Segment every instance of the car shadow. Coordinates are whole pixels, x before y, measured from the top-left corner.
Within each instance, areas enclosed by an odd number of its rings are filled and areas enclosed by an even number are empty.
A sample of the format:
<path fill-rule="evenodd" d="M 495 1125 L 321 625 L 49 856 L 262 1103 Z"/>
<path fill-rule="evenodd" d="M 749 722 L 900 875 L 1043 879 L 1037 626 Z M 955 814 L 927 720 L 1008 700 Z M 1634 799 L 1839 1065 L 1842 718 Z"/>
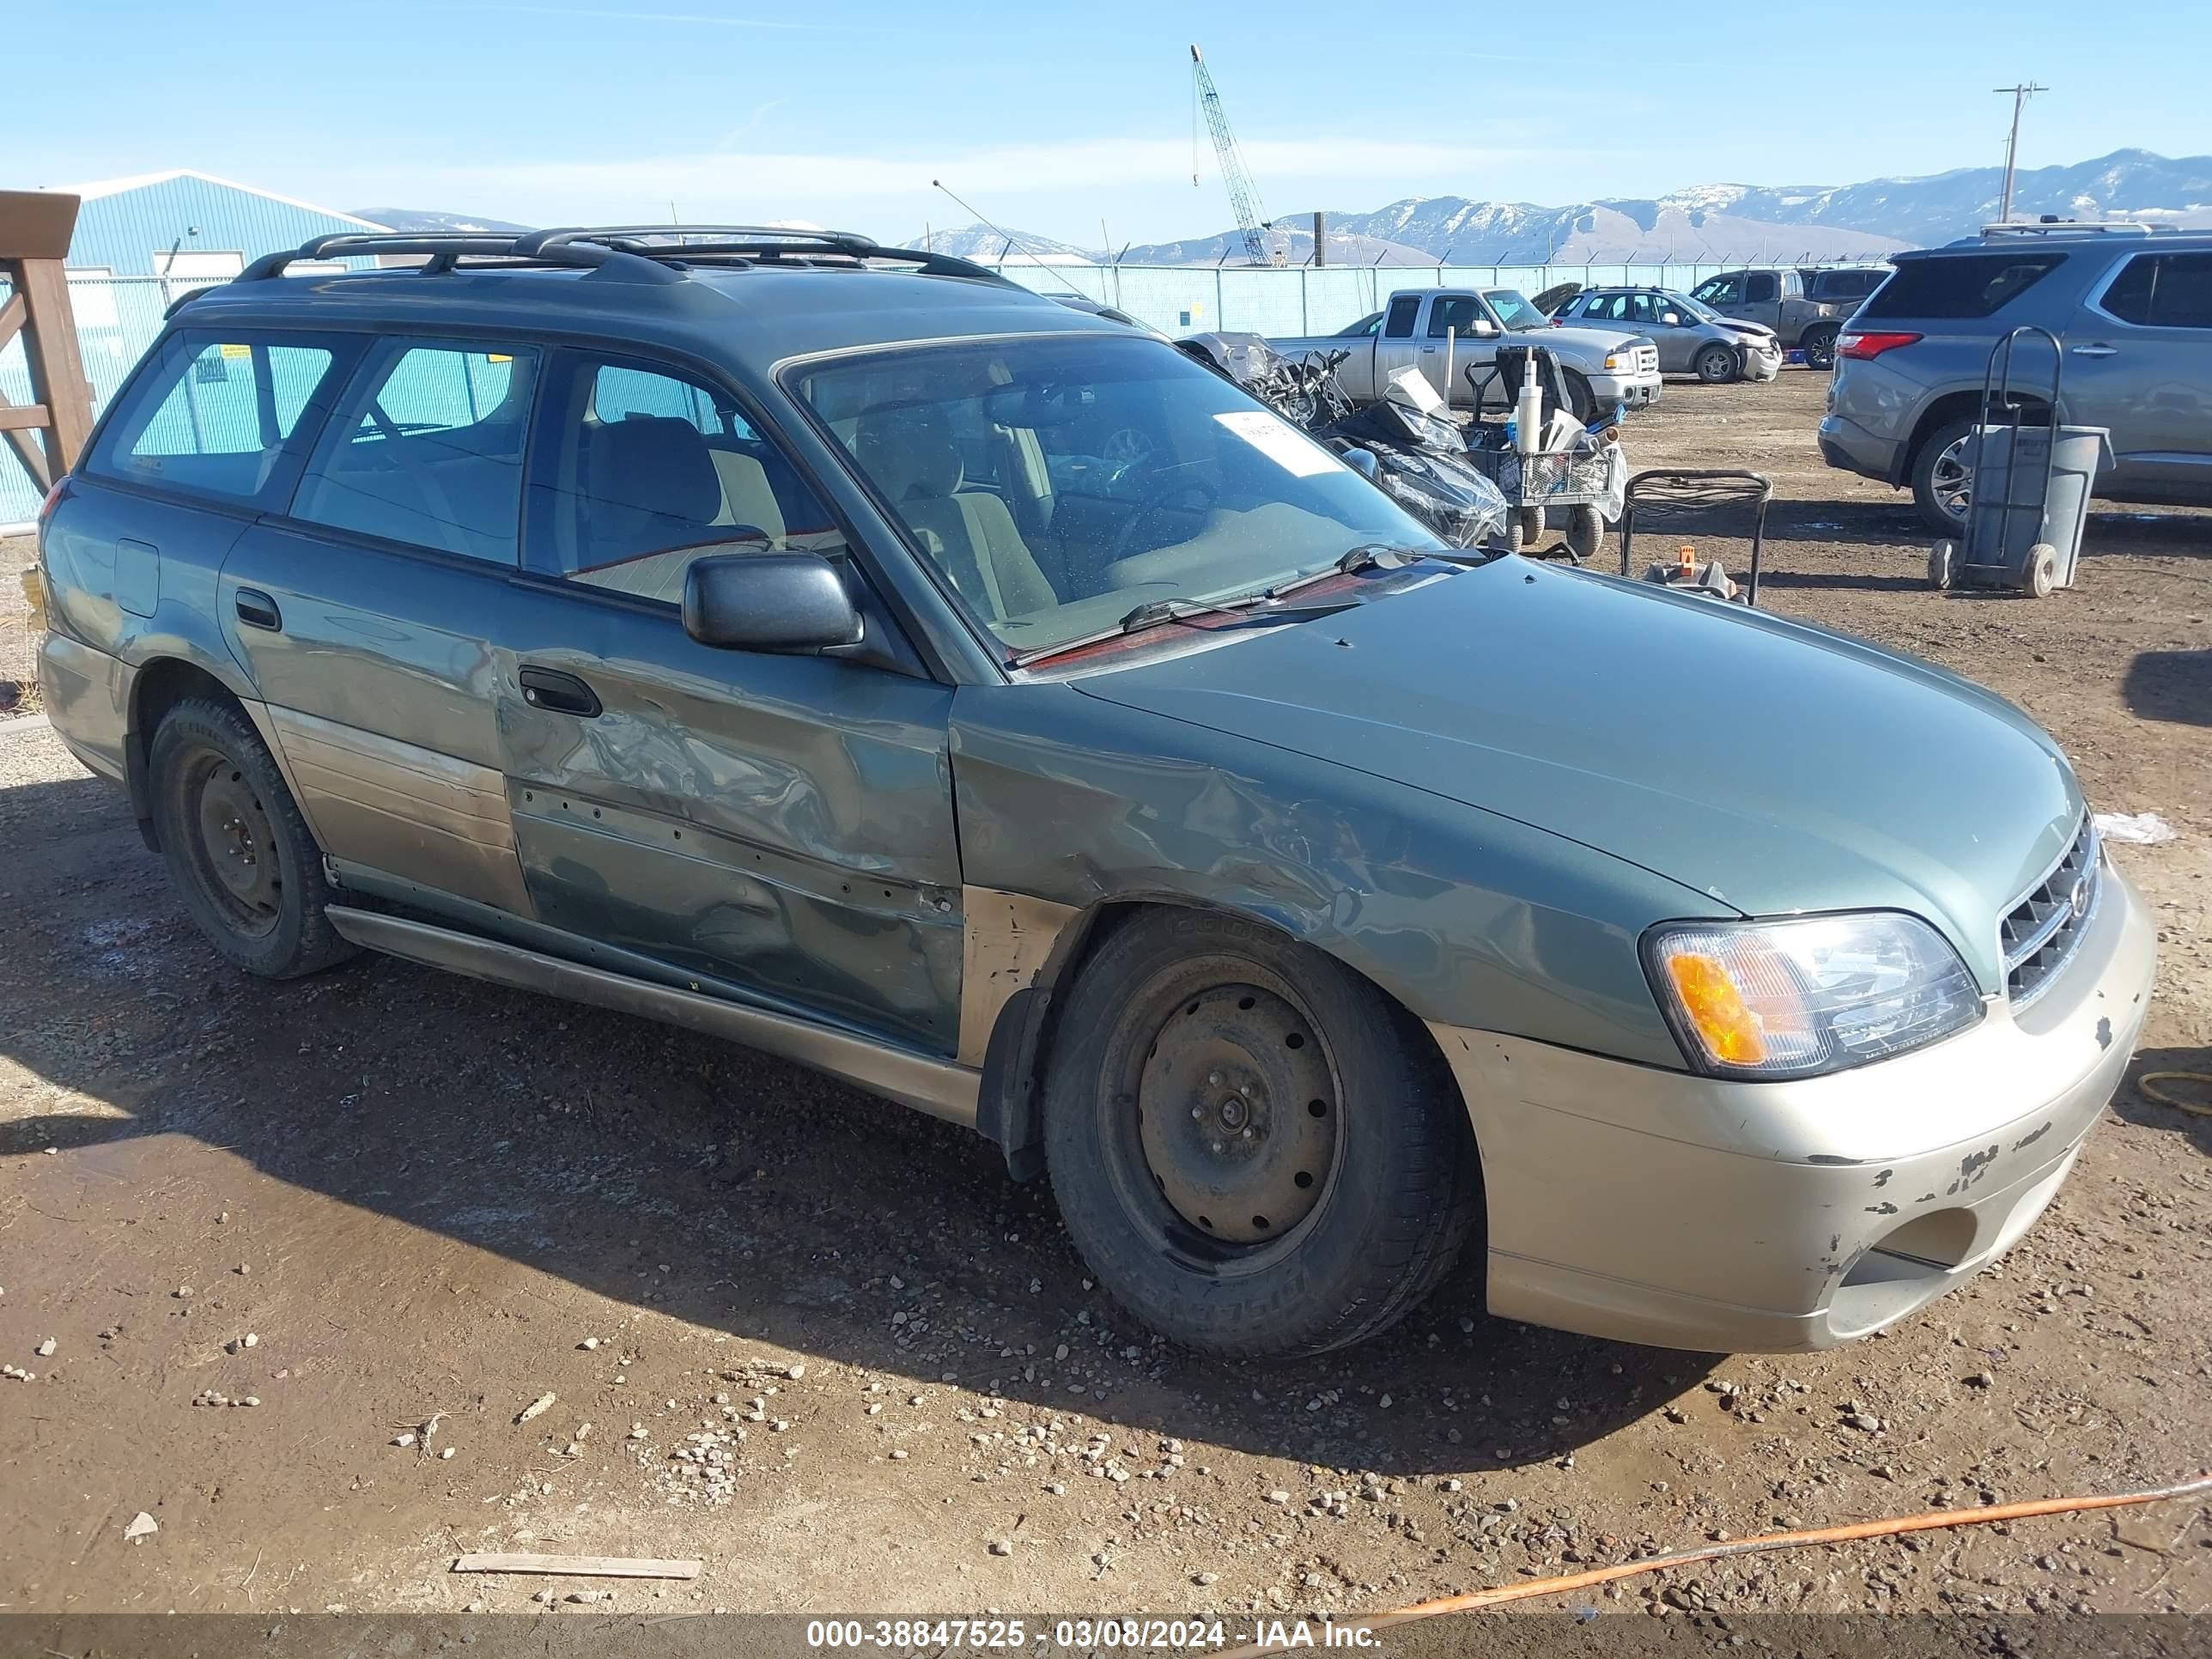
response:
<path fill-rule="evenodd" d="M 1258 1454 L 1398 1475 L 1512 1468 L 1564 1457 L 1639 1417 L 1708 1374 L 1714 1358 L 1606 1343 L 1489 1318 L 1473 1260 L 1400 1328 L 1356 1350 L 1279 1365 L 1216 1363 L 1155 1340 L 1094 1285 L 1060 1226 L 1047 1183 L 1015 1184 L 982 1139 L 755 1052 L 695 1034 L 372 956 L 300 981 L 254 981 L 221 963 L 188 922 L 112 787 L 88 781 L 0 791 L 0 821 L 54 825 L 0 874 L 0 1053 L 66 1094 L 66 1106 L 0 1124 L 0 1157 L 91 1149 L 102 1191 L 160 1188 L 178 1135 L 225 1150 L 289 1186 L 507 1257 L 605 1297 L 737 1337 L 925 1384 L 956 1376 L 1009 1400 Z M 401 1271 L 413 1249 L 404 1230 L 386 1234 Z"/>
<path fill-rule="evenodd" d="M 2212 1116 L 2189 1111 L 2172 1103 L 2177 1101 L 2212 1111 L 2212 1047 L 2142 1048 L 2134 1055 L 2112 1109 L 2130 1122 L 2179 1135 L 2188 1140 L 2200 1154 L 2212 1154 Z M 2150 1087 L 2161 1099 L 2145 1089 L 2143 1079 L 2152 1079 Z"/>
<path fill-rule="evenodd" d="M 2121 696 L 2130 712 L 2146 720 L 2195 726 L 2212 726 L 2212 650 L 2140 652 L 2130 663 L 2122 681 Z"/>

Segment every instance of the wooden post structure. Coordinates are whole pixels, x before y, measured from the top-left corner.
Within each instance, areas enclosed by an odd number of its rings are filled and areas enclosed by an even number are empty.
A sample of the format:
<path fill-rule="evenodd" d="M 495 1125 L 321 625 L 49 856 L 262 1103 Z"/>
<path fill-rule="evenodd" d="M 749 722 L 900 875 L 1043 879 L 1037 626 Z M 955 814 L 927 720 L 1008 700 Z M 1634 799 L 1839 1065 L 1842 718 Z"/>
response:
<path fill-rule="evenodd" d="M 24 339 L 32 395 L 29 404 L 12 404 L 0 392 L 0 432 L 43 492 L 73 466 L 90 434 L 93 397 L 84 371 L 64 276 L 64 264 L 79 205 L 78 197 L 52 192 L 0 191 L 0 275 L 9 278 L 12 289 L 0 306 L 0 349 L 20 334 Z"/>

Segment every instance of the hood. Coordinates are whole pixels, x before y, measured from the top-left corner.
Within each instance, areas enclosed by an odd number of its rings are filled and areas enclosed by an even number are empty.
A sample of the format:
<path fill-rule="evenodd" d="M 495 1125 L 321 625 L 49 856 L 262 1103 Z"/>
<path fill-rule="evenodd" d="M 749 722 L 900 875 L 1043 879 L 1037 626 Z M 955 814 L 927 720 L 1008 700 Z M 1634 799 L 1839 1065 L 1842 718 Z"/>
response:
<path fill-rule="evenodd" d="M 1997 924 L 2004 911 L 2060 858 L 2078 827 L 2082 802 L 2070 769 L 2050 738 L 2008 702 L 1948 672 L 1843 635 L 1709 599 L 1506 558 L 1314 622 L 1083 678 L 1083 693 L 1311 756 L 1521 821 L 1657 872 L 1751 916 L 1853 908 L 1899 908 L 1923 915 L 1948 933 L 1986 988 L 1999 984 Z"/>
<path fill-rule="evenodd" d="M 1717 325 L 1733 334 L 1761 344 L 1777 342 L 1778 338 L 1774 331 L 1765 325 L 1729 319 L 1721 319 Z"/>
<path fill-rule="evenodd" d="M 1576 347 L 1597 356 L 1634 343 L 1647 337 L 1630 329 L 1575 324 L 1566 324 L 1539 331 L 1510 331 L 1502 337 L 1501 343 L 1543 345 L 1553 348 Z"/>

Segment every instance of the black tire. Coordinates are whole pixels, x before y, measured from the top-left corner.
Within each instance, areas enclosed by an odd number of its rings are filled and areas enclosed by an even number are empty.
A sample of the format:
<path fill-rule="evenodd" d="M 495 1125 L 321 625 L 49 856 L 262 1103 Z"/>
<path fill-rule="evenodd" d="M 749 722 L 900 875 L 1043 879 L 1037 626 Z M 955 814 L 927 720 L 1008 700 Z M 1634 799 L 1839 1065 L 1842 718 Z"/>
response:
<path fill-rule="evenodd" d="M 1187 1348 L 1235 1358 L 1283 1358 L 1322 1352 L 1372 1336 L 1401 1319 L 1453 1267 L 1480 1213 L 1474 1142 L 1455 1086 L 1421 1029 L 1370 984 L 1324 954 L 1246 921 L 1207 912 L 1164 908 L 1143 913 L 1110 934 L 1080 972 L 1047 1072 L 1045 1104 L 1046 1164 L 1068 1231 L 1099 1281 L 1140 1322 Z M 1277 1202 L 1273 1216 L 1245 1211 Z"/>
<path fill-rule="evenodd" d="M 1830 371 L 1835 367 L 1835 343 L 1840 330 L 1835 327 L 1823 327 L 1808 331 L 1801 339 L 1801 347 L 1808 367 L 1815 370 Z"/>
<path fill-rule="evenodd" d="M 1587 379 L 1577 371 L 1569 369 L 1563 371 L 1570 410 L 1577 421 L 1586 425 L 1593 417 L 1596 406 L 1595 396 Z"/>
<path fill-rule="evenodd" d="M 1966 492 L 1954 488 L 1948 469 L 1959 464 L 1953 450 L 1976 428 L 1972 417 L 1960 417 L 1943 423 L 1928 434 L 1914 455 L 1910 477 L 1915 501 L 1925 523 L 1942 537 L 1961 537 L 1966 520 Z M 1956 501 L 1958 511 L 1946 510 L 1945 501 Z"/>
<path fill-rule="evenodd" d="M 1741 377 L 1741 362 L 1737 353 L 1728 346 L 1716 343 L 1701 349 L 1693 360 L 1692 369 L 1698 379 L 1705 384 L 1716 385 L 1729 383 Z"/>
<path fill-rule="evenodd" d="M 1947 592 L 1952 588 L 1956 580 L 1960 544 L 1956 540 L 1948 538 L 1937 541 L 1931 549 L 1928 562 L 1928 578 L 1930 586 L 1939 592 Z"/>
<path fill-rule="evenodd" d="M 1605 532 L 1605 523 L 1599 508 L 1591 503 L 1569 507 L 1564 533 L 1566 547 L 1577 563 L 1584 563 L 1595 557 L 1602 545 Z"/>
<path fill-rule="evenodd" d="M 313 973 L 348 958 L 356 950 L 337 933 L 324 912 L 334 896 L 324 873 L 321 854 L 268 750 L 240 709 L 211 699 L 181 702 L 164 716 L 151 741 L 149 768 L 154 828 L 173 884 L 196 924 L 226 959 L 258 976 L 283 979 Z"/>

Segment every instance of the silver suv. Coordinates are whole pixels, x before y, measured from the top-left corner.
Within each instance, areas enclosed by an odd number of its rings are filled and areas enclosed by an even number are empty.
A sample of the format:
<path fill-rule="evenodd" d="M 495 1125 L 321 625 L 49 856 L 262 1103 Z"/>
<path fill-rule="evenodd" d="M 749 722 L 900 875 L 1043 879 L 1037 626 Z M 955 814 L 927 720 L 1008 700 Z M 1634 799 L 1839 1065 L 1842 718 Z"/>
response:
<path fill-rule="evenodd" d="M 1828 465 L 1910 489 L 1929 526 L 1948 534 L 1963 524 L 1970 489 L 1964 442 L 1975 422 L 1990 349 L 2004 333 L 2024 324 L 2051 329 L 2063 344 L 2060 415 L 2064 422 L 2109 428 L 2112 462 L 2094 487 L 2100 500 L 2165 505 L 2212 505 L 2212 232 L 2154 232 L 2142 225 L 2045 223 L 1993 226 L 1961 244 L 1894 256 L 1897 271 L 1855 314 L 1837 342 L 1838 363 L 1818 441 Z M 2047 356 L 2023 342 L 2013 388 L 2032 409 L 2047 406 Z"/>

